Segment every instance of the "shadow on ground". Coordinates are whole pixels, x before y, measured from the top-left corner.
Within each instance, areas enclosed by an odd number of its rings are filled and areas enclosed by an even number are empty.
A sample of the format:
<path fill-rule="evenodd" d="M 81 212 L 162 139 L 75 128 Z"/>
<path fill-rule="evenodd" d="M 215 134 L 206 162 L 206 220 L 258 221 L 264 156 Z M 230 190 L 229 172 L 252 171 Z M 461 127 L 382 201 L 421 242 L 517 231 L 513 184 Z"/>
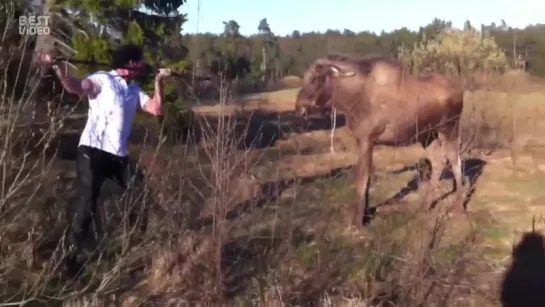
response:
<path fill-rule="evenodd" d="M 511 266 L 506 273 L 502 285 L 500 297 L 501 301 L 503 307 L 516 307 L 545 306 L 545 241 L 543 236 L 536 232 L 524 233 L 520 242 L 513 249 Z"/>
<path fill-rule="evenodd" d="M 201 116 L 197 127 L 177 123 L 178 127 L 165 127 L 166 144 L 170 146 L 199 143 L 205 135 L 214 136 L 219 133 L 232 132 L 231 136 L 239 150 L 258 149 L 263 149 L 274 145 L 276 141 L 286 138 L 288 133 L 302 133 L 317 130 L 331 129 L 333 121 L 330 115 L 322 112 L 315 112 L 303 117 L 298 116 L 294 111 L 278 112 L 259 111 L 242 112 L 230 117 L 206 116 Z M 67 120 L 65 124 L 65 129 L 46 142 L 43 141 L 43 127 L 30 127 L 23 137 L 18 138 L 15 153 L 18 154 L 30 152 L 35 155 L 51 157 L 55 155 L 60 160 L 75 160 L 77 147 L 81 133 L 85 124 L 85 117 L 75 119 Z M 160 130 L 157 123 L 151 121 L 148 123 L 134 126 L 130 138 L 130 142 L 135 145 L 152 144 L 158 143 Z M 338 114 L 335 125 L 339 128 L 345 125 L 344 115 Z M 43 148 L 46 143 L 48 148 Z"/>
<path fill-rule="evenodd" d="M 295 248 L 314 240 L 314 236 L 301 229 L 299 225 L 294 225 L 292 229 L 275 229 L 274 231 L 266 229 L 259 234 L 255 234 L 250 237 L 240 237 L 224 246 L 222 250 L 222 268 L 224 275 L 224 295 L 231 298 L 242 293 L 252 285 L 251 281 L 256 276 L 266 273 L 273 266 L 280 264 L 276 261 L 287 254 L 291 245 Z M 252 210 L 263 208 L 266 204 L 276 200 L 290 187 L 296 184 L 308 184 L 324 178 L 337 176 L 349 168 L 333 169 L 329 174 L 318 176 L 312 176 L 291 180 L 265 183 L 261 185 L 261 196 L 244 202 L 237 205 L 226 214 L 226 220 L 233 220 Z M 321 289 L 329 285 L 332 281 L 328 279 L 328 281 L 323 283 L 322 288 L 318 287 L 318 283 L 306 285 L 316 288 L 316 294 L 321 293 Z M 212 219 L 206 219 L 201 222 L 201 228 L 212 225 Z"/>
<path fill-rule="evenodd" d="M 377 209 L 381 207 L 380 211 L 387 212 L 391 210 L 399 209 L 396 203 L 400 201 L 412 192 L 418 190 L 420 182 L 424 182 L 429 180 L 431 169 L 431 164 L 429 160 L 425 158 L 423 158 L 413 164 L 408 165 L 398 170 L 391 171 L 390 174 L 400 174 L 409 171 L 417 171 L 417 174 L 408 182 L 406 186 L 393 196 L 376 206 Z M 465 187 L 466 193 L 464 203 L 464 207 L 466 207 L 475 191 L 475 186 L 486 165 L 486 161 L 476 158 L 470 158 L 462 161 L 463 172 L 465 179 Z M 434 208 L 437 204 L 455 192 L 455 190 L 451 190 L 432 202 L 430 209 Z M 445 168 L 442 173 L 441 180 L 452 180 L 454 179 L 452 171 L 448 168 Z"/>
<path fill-rule="evenodd" d="M 252 210 L 261 208 L 265 205 L 278 199 L 282 194 L 285 191 L 295 184 L 307 184 L 312 183 L 319 179 L 335 177 L 344 174 L 353 167 L 345 167 L 331 170 L 328 174 L 317 176 L 312 176 L 274 182 L 268 182 L 261 185 L 258 198 L 251 199 L 237 205 L 227 212 L 226 217 L 227 220 L 232 220 L 237 218 L 244 213 Z M 406 166 L 399 170 L 392 171 L 391 174 L 399 174 L 408 171 L 417 171 L 417 174 L 407 183 L 405 187 L 391 197 L 374 207 L 378 211 L 387 213 L 391 210 L 395 211 L 400 209 L 400 201 L 409 194 L 418 190 L 419 183 L 422 179 L 429 180 L 429 161 L 426 159 L 421 159 L 414 164 Z M 466 207 L 475 191 L 475 186 L 486 165 L 486 161 L 476 158 L 471 158 L 463 161 L 464 175 L 466 179 L 466 192 L 464 204 Z M 448 169 L 444 169 L 440 180 L 453 180 L 453 173 Z M 454 190 L 448 192 L 441 196 L 431 204 L 431 209 L 454 192 Z M 198 222 L 198 228 L 212 225 L 212 218 L 207 218 Z"/>
<path fill-rule="evenodd" d="M 303 117 L 298 116 L 295 111 L 275 112 L 269 112 L 261 111 L 244 112 L 238 113 L 234 118 L 226 116 L 222 118 L 215 116 L 203 116 L 204 125 L 209 133 L 215 134 L 223 129 L 219 129 L 221 120 L 223 123 L 235 121 L 234 137 L 237 141 L 238 149 L 248 149 L 250 148 L 261 149 L 273 146 L 276 141 L 286 138 L 288 133 L 302 133 L 317 130 L 322 130 L 331 129 L 333 121 L 331 117 L 326 114 L 320 112 L 316 112 Z M 344 115 L 337 114 L 336 123 L 335 123 L 337 129 L 345 125 L 345 120 Z"/>
<path fill-rule="evenodd" d="M 245 201 L 236 205 L 227 212 L 225 216 L 225 220 L 233 220 L 238 218 L 243 214 L 252 210 L 263 208 L 268 203 L 274 202 L 282 196 L 282 193 L 294 185 L 298 184 L 302 185 L 309 184 L 321 179 L 331 177 L 335 177 L 347 170 L 351 167 L 345 168 L 336 168 L 326 174 L 315 176 L 303 177 L 294 179 L 269 182 L 264 183 L 260 185 L 258 197 Z M 206 227 L 212 225 L 213 221 L 211 217 L 203 218 L 196 226 L 198 228 Z"/>

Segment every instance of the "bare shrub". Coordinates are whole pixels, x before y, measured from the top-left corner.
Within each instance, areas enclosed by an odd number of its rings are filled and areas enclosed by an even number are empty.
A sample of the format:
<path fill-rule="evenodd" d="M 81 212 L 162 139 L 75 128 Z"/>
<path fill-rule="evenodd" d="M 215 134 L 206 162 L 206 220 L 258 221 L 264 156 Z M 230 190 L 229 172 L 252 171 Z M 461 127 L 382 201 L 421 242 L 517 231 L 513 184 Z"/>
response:
<path fill-rule="evenodd" d="M 17 305 L 31 303 L 49 305 L 64 302 L 68 305 L 86 305 L 104 306 L 112 300 L 112 290 L 135 283 L 131 275 L 149 260 L 147 250 L 151 241 L 146 237 L 135 238 L 136 230 L 128 222 L 128 216 L 135 213 L 132 207 L 143 202 L 136 193 L 121 195 L 116 200 L 108 199 L 109 190 L 102 201 L 107 202 L 99 213 L 101 217 L 94 226 L 96 245 L 100 252 L 90 251 L 92 259 L 79 283 L 61 281 L 60 276 L 63 234 L 67 224 L 65 214 L 74 186 L 73 166 L 66 170 L 66 162 L 57 160 L 57 153 L 68 133 L 66 123 L 74 120 L 72 110 L 61 108 L 58 100 L 36 101 L 29 97 L 48 97 L 47 88 L 33 88 L 28 85 L 28 79 L 35 76 L 27 72 L 29 57 L 14 55 L 31 53 L 28 49 L 29 37 L 4 36 L 0 44 L 0 150 L 0 284 L 3 290 L 0 296 L 0 304 Z M 47 110 L 40 122 L 34 121 L 33 105 L 39 103 L 39 108 Z M 8 28 L 5 33 L 9 33 L 10 27 L 14 25 L 13 10 L 1 15 Z M 44 79 L 44 69 L 39 69 L 37 77 Z M 149 237 L 156 237 L 152 228 Z M 39 95 L 32 95 L 37 90 Z"/>
<path fill-rule="evenodd" d="M 5 35 L 0 43 L 1 49 L 0 56 L 0 183 L 0 286 L 5 290 L 0 297 L 0 302 L 28 302 L 51 290 L 47 282 L 52 276 L 52 270 L 44 264 L 40 248 L 47 245 L 52 237 L 61 236 L 63 224 L 58 223 L 62 211 L 54 200 L 57 188 L 54 183 L 56 175 L 52 172 L 53 162 L 50 154 L 55 151 L 54 140 L 58 132 L 62 127 L 62 121 L 58 111 L 52 102 L 46 102 L 49 118 L 40 125 L 32 125 L 29 121 L 32 116 L 23 112 L 31 102 L 27 97 L 37 88 L 27 88 L 22 94 L 18 91 L 28 83 L 28 78 L 34 76 L 24 72 L 28 67 L 25 57 L 13 56 L 26 53 L 26 43 L 17 41 L 12 35 Z M 8 4 L 4 9 L 8 10 L 0 13 L 6 26 L 5 33 L 13 32 L 13 12 Z"/>
<path fill-rule="evenodd" d="M 218 303 L 224 301 L 226 280 L 239 272 L 230 272 L 226 261 L 239 255 L 226 255 L 226 247 L 233 243 L 236 237 L 233 233 L 245 223 L 241 222 L 232 224 L 227 221 L 231 216 L 241 214 L 255 205 L 255 199 L 261 195 L 260 185 L 248 172 L 259 159 L 259 155 L 252 154 L 251 148 L 239 149 L 248 128 L 237 126 L 236 118 L 230 113 L 224 113 L 220 111 L 214 119 L 203 117 L 197 119 L 200 141 L 198 145 L 175 146 L 180 150 L 173 148 L 163 150 L 147 161 L 150 183 L 155 191 L 163 211 L 168 213 L 165 219 L 161 220 L 165 234 L 155 243 L 149 255 L 150 265 L 144 274 L 144 284 L 136 295 L 144 300 L 154 298 L 162 302 L 168 301 L 192 304 L 199 302 Z M 221 103 L 225 104 L 227 97 L 221 87 L 222 97 Z M 246 243 L 237 241 L 236 246 Z"/>

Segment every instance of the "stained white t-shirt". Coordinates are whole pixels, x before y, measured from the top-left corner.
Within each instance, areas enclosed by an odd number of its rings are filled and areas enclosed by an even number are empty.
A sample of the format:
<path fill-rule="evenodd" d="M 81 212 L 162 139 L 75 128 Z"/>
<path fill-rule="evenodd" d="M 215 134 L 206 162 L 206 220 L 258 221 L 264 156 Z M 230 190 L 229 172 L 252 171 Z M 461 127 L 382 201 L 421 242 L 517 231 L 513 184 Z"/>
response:
<path fill-rule="evenodd" d="M 136 83 L 128 83 L 114 70 L 108 72 L 104 71 L 99 71 L 86 77 L 99 85 L 101 89 L 99 94 L 93 98 L 89 97 L 89 109 L 87 122 L 80 138 L 79 145 L 84 145 L 102 150 L 118 156 L 128 156 L 128 150 L 127 144 L 135 114 L 139 105 L 143 108 L 150 98 Z"/>

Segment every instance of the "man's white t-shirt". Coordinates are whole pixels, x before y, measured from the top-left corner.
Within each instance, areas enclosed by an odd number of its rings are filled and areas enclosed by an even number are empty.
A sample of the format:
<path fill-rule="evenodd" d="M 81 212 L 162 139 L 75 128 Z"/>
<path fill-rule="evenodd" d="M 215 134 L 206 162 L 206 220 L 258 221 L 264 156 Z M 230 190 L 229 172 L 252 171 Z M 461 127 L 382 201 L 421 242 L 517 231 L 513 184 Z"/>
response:
<path fill-rule="evenodd" d="M 99 149 L 117 156 L 128 156 L 128 149 L 127 145 L 134 117 L 139 104 L 143 108 L 150 98 L 136 83 L 128 83 L 114 70 L 108 72 L 102 71 L 91 74 L 86 77 L 101 87 L 100 93 L 95 97 L 89 97 L 89 107 L 87 123 L 82 133 L 79 144 Z"/>

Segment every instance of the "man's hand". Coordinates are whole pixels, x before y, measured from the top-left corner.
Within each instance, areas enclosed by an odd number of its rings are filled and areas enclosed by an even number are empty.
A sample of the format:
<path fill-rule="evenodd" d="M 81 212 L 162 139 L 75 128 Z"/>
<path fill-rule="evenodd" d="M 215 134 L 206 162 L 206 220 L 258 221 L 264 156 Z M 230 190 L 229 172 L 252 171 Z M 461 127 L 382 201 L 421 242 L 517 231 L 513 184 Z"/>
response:
<path fill-rule="evenodd" d="M 56 63 L 55 59 L 50 54 L 41 52 L 38 52 L 37 55 L 36 59 L 39 64 L 45 65 L 49 65 L 53 64 L 52 68 L 53 68 L 59 78 L 69 78 L 68 71 L 68 67 L 66 62 L 62 61 L 58 63 Z"/>
<path fill-rule="evenodd" d="M 55 63 L 53 58 L 50 54 L 39 52 L 38 51 L 36 59 L 38 63 L 48 65 Z"/>
<path fill-rule="evenodd" d="M 68 66 L 66 62 L 62 61 L 56 62 L 54 58 L 48 53 L 38 52 L 36 57 L 36 61 L 40 64 L 45 65 L 52 65 L 52 67 L 60 81 L 63 86 L 69 93 L 81 96 L 85 94 L 94 95 L 96 96 L 100 90 L 89 80 L 85 79 L 83 83 L 79 78 L 74 78 L 70 76 Z"/>
<path fill-rule="evenodd" d="M 170 69 L 166 68 L 160 68 L 158 73 L 156 75 L 156 80 L 161 80 L 171 75 L 171 73 Z"/>
<path fill-rule="evenodd" d="M 159 116 L 162 115 L 162 108 L 163 100 L 162 102 L 163 90 L 163 84 L 162 80 L 166 77 L 171 75 L 170 69 L 166 68 L 161 68 L 156 75 L 155 80 L 155 88 L 153 97 L 147 101 L 143 107 L 145 111 L 155 116 Z"/>

